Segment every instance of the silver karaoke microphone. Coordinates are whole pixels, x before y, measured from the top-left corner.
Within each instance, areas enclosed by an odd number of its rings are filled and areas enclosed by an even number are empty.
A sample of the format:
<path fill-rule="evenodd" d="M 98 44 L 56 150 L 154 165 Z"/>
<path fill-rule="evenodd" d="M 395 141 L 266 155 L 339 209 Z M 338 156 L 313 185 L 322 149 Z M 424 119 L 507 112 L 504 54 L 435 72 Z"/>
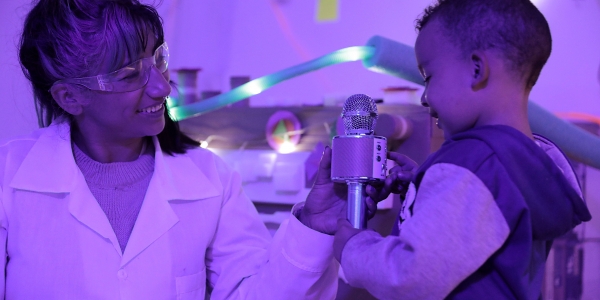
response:
<path fill-rule="evenodd" d="M 345 135 L 335 136 L 332 141 L 332 162 L 331 177 L 333 181 L 348 183 L 348 204 L 347 217 L 353 227 L 358 229 L 366 228 L 366 186 L 369 182 L 385 180 L 387 169 L 386 165 L 387 149 L 387 141 L 385 137 L 373 135 L 378 114 L 374 100 L 364 94 L 357 94 L 348 98 L 344 104 L 342 112 L 342 119 L 344 123 Z"/>

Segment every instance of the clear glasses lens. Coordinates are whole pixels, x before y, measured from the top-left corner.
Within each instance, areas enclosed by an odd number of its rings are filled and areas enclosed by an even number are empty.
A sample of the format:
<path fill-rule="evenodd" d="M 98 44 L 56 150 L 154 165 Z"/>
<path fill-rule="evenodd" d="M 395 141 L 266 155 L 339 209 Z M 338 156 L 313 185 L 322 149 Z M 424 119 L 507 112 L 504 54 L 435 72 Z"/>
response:
<path fill-rule="evenodd" d="M 106 74 L 82 78 L 76 78 L 57 81 L 56 83 L 75 83 L 86 87 L 91 90 L 111 92 L 127 92 L 136 90 L 141 88 L 147 84 L 152 66 L 156 66 L 156 68 L 162 73 L 168 70 L 169 54 L 168 46 L 165 42 L 155 50 L 154 55 L 150 57 L 140 59 L 116 71 Z"/>
<path fill-rule="evenodd" d="M 168 67 L 169 52 L 166 43 L 158 47 L 152 57 L 142 58 L 130 64 L 125 67 L 111 73 L 104 75 L 97 76 L 99 86 L 103 91 L 124 92 L 136 90 L 146 85 L 150 75 L 151 67 L 154 66 L 162 73 L 166 71 Z"/>
<path fill-rule="evenodd" d="M 165 41 L 155 52 L 154 55 L 155 62 L 154 63 L 158 70 L 163 73 L 168 70 L 169 56 L 169 50 L 167 45 Z"/>

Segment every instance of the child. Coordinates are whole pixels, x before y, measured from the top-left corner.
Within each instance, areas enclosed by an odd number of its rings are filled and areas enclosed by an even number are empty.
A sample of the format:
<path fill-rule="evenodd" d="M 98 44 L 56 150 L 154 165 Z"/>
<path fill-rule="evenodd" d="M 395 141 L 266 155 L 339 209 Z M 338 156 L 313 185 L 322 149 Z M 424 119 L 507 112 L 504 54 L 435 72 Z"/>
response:
<path fill-rule="evenodd" d="M 578 224 L 591 218 L 585 204 L 576 178 L 566 158 L 552 142 L 531 132 L 527 117 L 527 103 L 529 94 L 550 54 L 551 38 L 547 21 L 529 0 L 440 0 L 426 10 L 422 18 L 417 21 L 418 36 L 415 48 L 418 64 L 426 85 L 421 101 L 443 130 L 446 140 L 439 151 L 431 155 L 416 172 L 412 182 L 417 188 L 416 197 L 407 196 L 400 216 L 399 235 L 384 238 L 374 232 L 354 230 L 346 221 L 339 222 L 334 251 L 351 286 L 365 288 L 375 296 L 384 299 L 540 299 L 545 261 L 553 239 L 567 232 Z M 396 183 L 405 172 L 395 172 L 390 176 Z"/>

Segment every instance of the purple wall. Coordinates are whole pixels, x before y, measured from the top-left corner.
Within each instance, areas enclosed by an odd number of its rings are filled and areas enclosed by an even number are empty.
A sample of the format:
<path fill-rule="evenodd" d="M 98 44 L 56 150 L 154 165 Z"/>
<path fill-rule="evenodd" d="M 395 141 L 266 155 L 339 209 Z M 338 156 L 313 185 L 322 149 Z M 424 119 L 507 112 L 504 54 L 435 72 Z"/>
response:
<path fill-rule="evenodd" d="M 554 112 L 579 112 L 593 114 L 600 117 L 600 1 L 596 0 L 536 0 L 538 6 L 549 22 L 553 38 L 553 51 L 549 60 L 540 77 L 539 82 L 532 92 L 531 99 Z"/>
<path fill-rule="evenodd" d="M 413 27 L 415 18 L 430 1 L 422 0 L 379 0 L 375 6 L 371 0 L 340 1 L 340 17 L 337 22 L 319 23 L 315 21 L 316 1 L 290 0 L 164 0 L 159 10 L 165 21 L 165 31 L 172 50 L 172 68 L 199 67 L 203 69 L 198 80 L 199 90 L 229 90 L 228 77 L 238 75 L 248 75 L 254 78 L 265 75 L 345 47 L 364 44 L 371 35 L 378 34 L 412 45 L 416 37 Z M 600 115 L 600 0 L 535 0 L 549 21 L 554 39 L 554 51 L 530 98 L 551 111 L 574 111 Z M 356 93 L 365 93 L 375 97 L 383 97 L 382 89 L 389 86 L 407 85 L 402 80 L 366 71 L 358 61 L 327 68 L 283 83 L 252 98 L 252 105 L 292 105 L 321 103 L 325 97 L 343 98 Z M 0 139 L 28 132 L 36 127 L 31 96 L 17 62 L 15 49 L 23 16 L 29 6 L 30 0 L 11 0 L 6 2 L 0 12 L 0 50 L 9 58 L 0 72 L 0 86 L 4 94 L 0 106 Z"/>
<path fill-rule="evenodd" d="M 35 110 L 32 95 L 29 84 L 24 77 L 18 62 L 17 51 L 17 47 L 20 33 L 24 17 L 29 8 L 30 0 L 4 0 L 0 2 L 2 7 L 0 10 L 0 51 L 2 58 L 2 65 L 0 68 L 0 90 L 2 94 L 0 98 L 0 140 L 18 135 L 26 134 L 37 128 L 37 120 L 35 116 Z"/>
<path fill-rule="evenodd" d="M 244 1 L 226 0 L 218 2 L 212 1 L 195 2 L 185 7 L 186 14 L 201 16 L 202 10 L 231 12 L 231 17 L 213 22 L 203 30 L 194 25 L 201 24 L 200 17 L 176 22 L 190 24 L 176 31 L 175 37 L 199 34 L 204 31 L 208 32 L 207 42 L 212 38 L 215 45 L 228 45 L 230 48 L 204 47 L 211 59 L 210 63 L 204 62 L 198 88 L 228 90 L 227 76 L 248 75 L 254 78 L 274 72 L 347 46 L 363 45 L 370 36 L 378 34 L 412 45 L 416 37 L 413 27 L 415 18 L 430 1 L 419 0 L 405 1 L 381 0 L 375 6 L 369 0 L 340 1 L 340 18 L 337 22 L 319 23 L 315 21 L 316 1 L 284 0 L 262 1 L 250 0 Z M 554 51 L 531 97 L 535 101 L 551 111 L 563 112 L 574 111 L 600 115 L 600 35 L 597 30 L 600 26 L 600 0 L 564 0 L 560 1 L 536 0 L 535 2 L 548 19 L 554 37 Z M 344 97 L 356 93 L 367 93 L 374 97 L 382 97 L 382 88 L 395 85 L 405 85 L 405 81 L 366 71 L 359 62 L 331 67 L 290 80 L 252 98 L 252 105 L 291 105 L 320 103 L 324 97 Z M 163 10 L 177 2 L 181 5 L 191 1 L 164 2 Z M 213 32 L 230 32 L 229 36 L 214 36 Z M 222 63 L 216 64 L 212 58 L 225 59 Z M 192 40 L 176 46 L 192 45 Z M 189 55 L 196 55 L 192 51 L 186 50 Z M 213 13 L 209 18 L 216 18 Z"/>

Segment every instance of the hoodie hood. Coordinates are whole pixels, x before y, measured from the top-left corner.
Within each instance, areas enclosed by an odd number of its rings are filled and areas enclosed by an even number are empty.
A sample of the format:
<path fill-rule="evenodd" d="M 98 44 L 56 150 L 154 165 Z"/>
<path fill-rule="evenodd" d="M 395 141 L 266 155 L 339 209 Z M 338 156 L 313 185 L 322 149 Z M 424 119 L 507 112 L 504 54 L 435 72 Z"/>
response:
<path fill-rule="evenodd" d="M 552 158 L 535 142 L 514 128 L 507 126 L 496 125 L 492 126 L 483 126 L 455 135 L 443 145 L 459 142 L 466 140 L 477 140 L 486 144 L 494 153 L 507 172 L 510 179 L 518 188 L 528 207 L 531 220 L 533 239 L 538 240 L 551 240 L 564 234 L 582 222 L 591 220 L 591 216 L 583 199 L 578 191 L 579 187 L 575 180 L 575 186 L 567 179 L 563 172 L 558 166 L 560 162 Z M 545 144 L 558 148 L 547 139 L 539 137 Z M 570 168 L 569 163 L 564 163 Z M 564 172 L 572 172 L 571 169 Z"/>

